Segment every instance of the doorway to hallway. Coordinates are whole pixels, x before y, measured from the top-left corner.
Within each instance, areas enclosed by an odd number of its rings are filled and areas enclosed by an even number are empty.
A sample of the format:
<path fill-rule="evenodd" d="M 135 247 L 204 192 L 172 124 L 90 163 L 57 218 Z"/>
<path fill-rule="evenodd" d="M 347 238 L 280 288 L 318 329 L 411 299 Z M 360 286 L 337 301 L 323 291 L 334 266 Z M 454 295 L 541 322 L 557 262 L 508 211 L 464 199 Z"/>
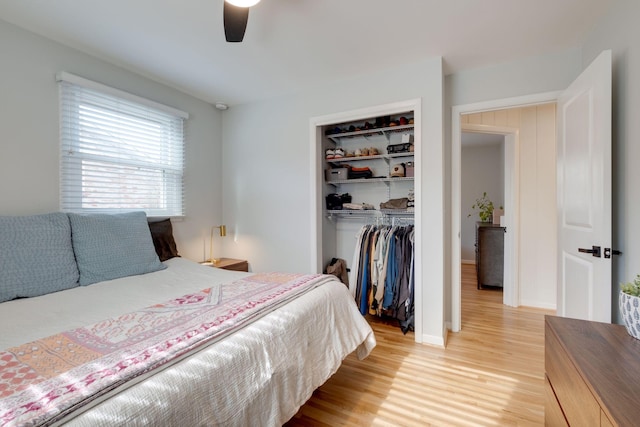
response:
<path fill-rule="evenodd" d="M 454 107 L 452 149 L 452 329 L 455 333 L 460 327 L 460 263 L 467 259 L 463 255 L 463 220 L 468 214 L 462 206 L 462 135 L 468 131 L 504 135 L 504 225 L 507 231 L 505 235 L 504 284 L 503 303 L 510 306 L 524 305 L 548 309 L 555 309 L 556 257 L 555 145 L 556 141 L 555 106 L 556 93 L 475 105 Z"/>

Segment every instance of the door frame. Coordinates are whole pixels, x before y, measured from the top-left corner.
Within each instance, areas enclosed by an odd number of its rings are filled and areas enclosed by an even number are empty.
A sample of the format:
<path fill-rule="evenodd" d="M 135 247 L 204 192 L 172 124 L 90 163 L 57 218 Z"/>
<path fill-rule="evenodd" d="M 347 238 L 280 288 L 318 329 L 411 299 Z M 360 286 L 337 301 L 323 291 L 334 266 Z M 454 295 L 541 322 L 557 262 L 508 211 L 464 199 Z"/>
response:
<path fill-rule="evenodd" d="M 507 231 L 504 236 L 504 252 L 503 275 L 504 279 L 503 294 L 503 304 L 516 307 L 519 301 L 519 287 L 517 286 L 519 274 L 518 262 L 513 262 L 517 255 L 517 248 L 519 248 L 519 181 L 520 173 L 518 160 L 519 156 L 519 130 L 515 128 L 489 125 L 461 124 L 461 132 L 466 132 L 501 135 L 505 138 L 502 149 L 504 154 L 504 163 L 503 167 L 504 177 L 504 182 L 503 186 L 504 198 L 503 202 L 505 211 L 504 220 L 504 225 Z M 462 218 L 462 212 L 459 217 Z"/>
<path fill-rule="evenodd" d="M 452 106 L 451 186 L 451 271 L 451 331 L 458 332 L 461 328 L 461 243 L 460 239 L 461 221 L 461 136 L 462 132 L 461 115 L 481 112 L 538 105 L 552 102 L 556 102 L 561 92 L 555 91 L 541 93 Z M 518 268 L 519 250 L 518 244 L 519 226 L 517 204 L 519 189 L 516 182 L 510 192 L 513 196 L 514 209 L 513 224 L 507 225 L 514 228 L 513 250 L 510 255 L 514 265 L 510 270 L 510 278 L 505 278 L 505 282 L 515 284 L 513 289 L 505 290 L 504 299 L 510 299 L 506 304 L 514 306 L 519 306 Z M 513 152 L 507 153 L 512 164 L 510 166 L 512 173 L 517 175 L 518 169 L 517 154 L 517 143 L 515 143 Z M 505 169 L 509 159 L 505 154 Z M 505 184 L 508 179 L 505 175 Z"/>

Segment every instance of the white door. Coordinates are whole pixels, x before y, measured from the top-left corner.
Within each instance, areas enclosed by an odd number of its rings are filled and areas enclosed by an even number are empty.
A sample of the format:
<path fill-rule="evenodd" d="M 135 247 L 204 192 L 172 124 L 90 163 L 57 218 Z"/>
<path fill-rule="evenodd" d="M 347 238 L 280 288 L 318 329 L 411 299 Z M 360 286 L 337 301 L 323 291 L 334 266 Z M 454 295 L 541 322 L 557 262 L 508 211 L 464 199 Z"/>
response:
<path fill-rule="evenodd" d="M 559 316 L 606 322 L 611 322 L 611 295 L 612 291 L 611 270 L 611 129 L 612 64 L 611 51 L 604 51 L 594 61 L 570 86 L 559 99 L 557 112 L 558 116 L 558 151 L 557 155 L 558 199 L 558 252 L 559 256 L 558 271 L 558 292 L 557 311 Z"/>

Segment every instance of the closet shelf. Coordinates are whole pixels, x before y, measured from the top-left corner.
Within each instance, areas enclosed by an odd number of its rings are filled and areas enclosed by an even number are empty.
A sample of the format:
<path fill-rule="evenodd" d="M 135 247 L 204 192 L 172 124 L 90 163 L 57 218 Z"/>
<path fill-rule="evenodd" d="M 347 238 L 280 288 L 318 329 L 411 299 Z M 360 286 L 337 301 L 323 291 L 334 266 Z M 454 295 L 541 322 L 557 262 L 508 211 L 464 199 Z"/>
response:
<path fill-rule="evenodd" d="M 365 218 L 370 221 L 375 220 L 383 223 L 388 222 L 394 222 L 394 218 L 413 221 L 415 212 L 411 211 L 396 209 L 382 209 L 356 210 L 344 209 L 342 210 L 327 210 L 326 215 L 328 219 L 339 218 L 346 219 L 350 218 L 357 219 Z"/>
<path fill-rule="evenodd" d="M 325 159 L 327 163 L 343 163 L 357 161 L 379 159 L 388 159 L 404 157 L 413 157 L 415 153 L 411 152 L 404 153 L 384 154 L 369 156 L 360 156 L 346 157 L 330 159 Z"/>
<path fill-rule="evenodd" d="M 414 152 L 402 152 L 404 153 L 399 153 L 389 154 L 385 155 L 385 157 L 390 159 L 393 158 L 410 157 L 414 157 Z"/>
<path fill-rule="evenodd" d="M 337 144 L 343 139 L 351 138 L 356 137 L 367 137 L 373 135 L 385 135 L 388 139 L 388 135 L 405 131 L 409 130 L 413 130 L 414 126 L 412 123 L 408 125 L 401 125 L 382 128 L 370 129 L 363 130 L 350 132 L 343 132 L 343 133 L 327 135 L 330 140 Z"/>
<path fill-rule="evenodd" d="M 361 156 L 357 156 L 337 158 L 329 159 L 325 159 L 327 163 L 340 163 L 356 161 L 367 160 L 378 159 L 382 159 L 387 158 L 387 155 L 381 154 L 383 155 Z"/>
<path fill-rule="evenodd" d="M 381 209 L 380 211 L 383 215 L 398 216 L 414 216 L 415 212 L 414 210 L 394 209 Z"/>
<path fill-rule="evenodd" d="M 384 178 L 369 178 L 353 179 L 349 179 L 330 181 L 324 181 L 328 184 L 335 186 L 343 184 L 348 184 L 371 183 L 385 183 L 405 181 L 413 181 L 415 177 L 386 177 Z"/>
<path fill-rule="evenodd" d="M 327 210 L 327 216 L 378 216 L 382 213 L 380 210 L 372 209 L 361 209 L 363 210 L 355 209 L 343 209 L 339 210 Z"/>

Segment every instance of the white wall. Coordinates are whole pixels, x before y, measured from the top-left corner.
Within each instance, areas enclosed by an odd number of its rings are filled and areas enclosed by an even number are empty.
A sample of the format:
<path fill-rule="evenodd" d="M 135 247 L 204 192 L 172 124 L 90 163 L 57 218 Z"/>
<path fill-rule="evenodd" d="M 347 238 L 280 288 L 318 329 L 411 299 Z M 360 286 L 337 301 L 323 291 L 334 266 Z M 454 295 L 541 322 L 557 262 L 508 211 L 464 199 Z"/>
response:
<path fill-rule="evenodd" d="M 640 263 L 634 260 L 640 259 L 640 215 L 640 192 L 635 188 L 640 180 L 640 169 L 636 166 L 640 155 L 640 121 L 637 119 L 640 115 L 640 28 L 637 24 L 637 18 L 640 14 L 640 3 L 635 0 L 620 0 L 614 3 L 609 14 L 597 23 L 580 48 L 564 53 L 553 54 L 538 58 L 531 58 L 508 64 L 500 64 L 480 70 L 472 70 L 445 78 L 445 90 L 448 106 L 563 89 L 603 50 L 611 49 L 613 53 L 613 207 L 613 245 L 624 253 L 621 257 L 613 257 L 612 300 L 613 321 L 621 322 L 617 307 L 619 283 L 632 280 L 640 271 Z M 444 117 L 449 121 L 445 127 L 446 131 L 451 118 Z"/>
<path fill-rule="evenodd" d="M 422 222 L 429 230 L 421 234 L 421 263 L 425 276 L 421 285 L 424 298 L 422 325 L 426 341 L 438 343 L 444 340 L 443 288 L 444 260 L 443 256 L 445 211 L 443 189 L 443 93 L 442 66 L 440 57 L 410 64 L 394 64 L 392 68 L 377 74 L 364 74 L 357 79 L 342 81 L 328 87 L 319 87 L 304 93 L 229 109 L 223 114 L 224 166 L 224 219 L 233 235 L 225 241 L 225 253 L 229 256 L 247 258 L 253 271 L 278 270 L 309 272 L 311 259 L 310 237 L 311 205 L 310 161 L 310 118 L 422 97 L 422 194 L 416 196 L 418 204 L 424 205 Z"/>
<path fill-rule="evenodd" d="M 567 87 L 579 73 L 582 68 L 580 50 L 576 48 L 534 57 L 530 57 L 476 69 L 468 70 L 446 76 L 445 81 L 445 94 L 447 106 L 468 104 L 478 102 L 560 90 Z"/>
<path fill-rule="evenodd" d="M 443 162 L 450 171 L 450 106 L 564 89 L 602 49 L 614 49 L 614 241 L 625 254 L 614 262 L 614 283 L 631 280 L 640 269 L 633 259 L 640 259 L 640 222 L 637 218 L 640 196 L 633 184 L 640 181 L 640 173 L 634 163 L 640 156 L 640 121 L 636 120 L 640 112 L 640 31 L 634 19 L 640 15 L 640 3 L 634 0 L 618 0 L 610 14 L 598 24 L 581 49 L 573 49 L 457 73 L 444 80 L 445 106 L 442 110 L 442 79 L 440 69 L 430 60 L 413 64 L 397 64 L 385 73 L 370 75 L 303 94 L 235 108 L 224 113 L 224 150 L 220 143 L 220 114 L 205 103 L 150 80 L 0 21 L 0 54 L 3 59 L 0 71 L 0 127 L 3 131 L 0 161 L 0 215 L 37 213 L 58 210 L 58 101 L 54 73 L 63 70 L 190 112 L 191 117 L 187 126 L 186 220 L 174 224 L 180 252 L 188 258 L 203 259 L 204 236 L 211 225 L 222 223 L 222 210 L 231 235 L 225 239 L 224 255 L 248 258 L 254 269 L 308 270 L 309 189 L 308 176 L 308 121 L 311 117 L 423 96 L 424 140 L 430 149 L 424 150 L 424 194 L 418 195 L 425 203 L 423 223 L 433 227 L 425 241 L 423 259 L 429 274 L 423 284 L 425 300 L 425 332 L 438 336 L 443 314 L 449 317 L 450 297 L 448 242 L 442 236 L 450 234 L 450 175 L 443 173 Z M 442 145 L 443 122 L 446 144 Z M 26 164 L 34 170 L 24 173 Z M 220 186 L 223 173 L 224 191 Z"/>
<path fill-rule="evenodd" d="M 501 142 L 489 146 L 469 147 L 462 147 L 461 156 L 461 260 L 475 262 L 475 223 L 479 221 L 478 210 L 472 208 L 478 198 L 482 197 L 483 193 L 487 192 L 487 198 L 493 202 L 495 209 L 504 205 L 504 167 L 503 142 L 505 138 L 501 135 L 497 135 L 496 139 Z"/>
<path fill-rule="evenodd" d="M 586 67 L 602 50 L 612 49 L 613 57 L 613 154 L 613 177 L 613 246 L 623 252 L 623 256 L 613 257 L 612 306 L 614 321 L 621 322 L 618 312 L 618 283 L 632 281 L 640 271 L 640 192 L 637 187 L 640 180 L 640 169 L 637 164 L 640 159 L 640 74 L 640 27 L 637 20 L 640 15 L 640 3 L 636 0 L 618 0 L 605 18 L 598 23 L 584 44 L 582 66 Z"/>
<path fill-rule="evenodd" d="M 535 106 L 520 108 L 519 132 L 520 144 L 520 228 L 519 267 L 520 303 L 522 305 L 555 310 L 557 303 L 557 208 L 556 185 L 556 112 L 555 103 Z"/>
<path fill-rule="evenodd" d="M 567 87 L 580 72 L 582 68 L 580 49 L 576 48 L 560 52 L 553 52 L 545 55 L 518 60 L 454 74 L 445 78 L 445 148 L 446 164 L 451 165 L 451 107 L 455 105 L 463 105 L 533 94 L 561 90 Z M 448 287 L 445 291 L 446 317 L 450 320 L 451 292 L 450 281 L 446 281 Z M 445 195 L 450 195 L 450 167 L 448 169 Z M 547 291 L 542 292 L 534 291 L 539 295 L 547 295 Z M 447 224 L 447 235 L 450 235 L 450 224 Z M 539 305 L 531 301 L 527 304 Z M 452 204 L 449 196 L 447 203 Z M 540 268 L 546 268 L 543 264 Z"/>
<path fill-rule="evenodd" d="M 20 215 L 59 211 L 59 122 L 58 89 L 54 74 L 59 71 L 66 71 L 188 112 L 191 116 L 186 125 L 186 166 L 185 189 L 186 218 L 173 224 L 179 252 L 185 257 L 198 261 L 203 259 L 203 236 L 208 236 L 209 226 L 221 223 L 221 115 L 210 105 L 180 92 L 80 52 L 26 31 L 0 20 L 0 55 L 2 62 L 0 69 L 0 128 L 2 132 L 0 143 L 0 215 Z"/>

